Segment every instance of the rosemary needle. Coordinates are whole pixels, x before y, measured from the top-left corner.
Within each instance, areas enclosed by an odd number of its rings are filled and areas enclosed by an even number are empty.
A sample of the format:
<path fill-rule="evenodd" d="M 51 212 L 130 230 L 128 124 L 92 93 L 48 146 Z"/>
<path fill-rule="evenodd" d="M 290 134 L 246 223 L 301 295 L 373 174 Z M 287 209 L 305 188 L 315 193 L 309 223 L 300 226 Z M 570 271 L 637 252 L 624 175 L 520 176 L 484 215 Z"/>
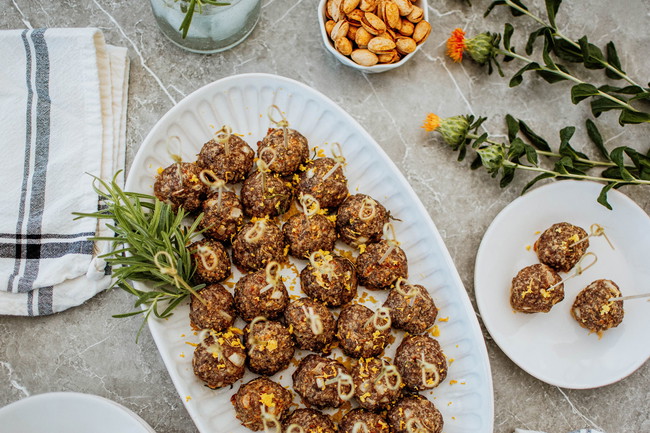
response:
<path fill-rule="evenodd" d="M 199 233 L 198 227 L 202 214 L 188 227 L 182 222 L 187 215 L 181 207 L 176 213 L 170 206 L 149 195 L 124 191 L 119 187 L 114 178 L 110 183 L 94 176 L 93 187 L 102 200 L 103 207 L 95 213 L 74 213 L 76 219 L 85 218 L 109 219 L 114 221 L 106 226 L 114 232 L 115 237 L 90 237 L 94 241 L 107 241 L 111 243 L 110 252 L 101 255 L 113 269 L 114 284 L 110 287 L 119 287 L 136 297 L 134 307 L 141 310 L 116 315 L 112 317 L 127 317 L 144 313 L 144 320 L 138 332 L 137 337 L 151 314 L 159 318 L 166 318 L 172 315 L 172 310 L 190 294 L 197 295 L 197 291 L 204 287 L 204 284 L 192 286 L 189 284 L 195 271 L 195 267 L 188 247 L 193 237 Z M 138 290 L 133 286 L 132 281 L 149 282 L 152 286 L 150 290 Z"/>

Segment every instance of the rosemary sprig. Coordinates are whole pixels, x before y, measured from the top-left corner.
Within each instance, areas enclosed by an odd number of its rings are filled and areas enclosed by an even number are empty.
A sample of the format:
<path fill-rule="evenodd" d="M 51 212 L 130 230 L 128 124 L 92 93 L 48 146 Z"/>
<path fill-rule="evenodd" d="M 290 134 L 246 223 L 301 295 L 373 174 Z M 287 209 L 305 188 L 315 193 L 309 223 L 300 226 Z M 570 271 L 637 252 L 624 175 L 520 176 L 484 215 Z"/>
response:
<path fill-rule="evenodd" d="M 650 154 L 644 155 L 629 147 L 623 146 L 608 152 L 597 128 L 593 121 L 587 120 L 586 124 L 588 135 L 604 160 L 592 160 L 585 154 L 575 150 L 569 143 L 575 132 L 575 127 L 565 127 L 560 132 L 560 142 L 557 153 L 552 151 L 547 141 L 538 135 L 523 121 L 507 114 L 508 143 L 490 139 L 488 133 L 477 135 L 477 128 L 487 119 L 482 117 L 475 121 L 473 116 L 457 116 L 441 119 L 431 113 L 423 125 L 426 130 L 439 132 L 452 149 L 459 152 L 459 161 L 464 159 L 468 148 L 475 150 L 477 155 L 471 165 L 472 170 L 482 166 L 494 177 L 501 175 L 500 186 L 505 187 L 511 183 L 517 170 L 521 170 L 539 173 L 522 189 L 522 194 L 539 181 L 548 178 L 587 180 L 605 183 L 597 201 L 607 208 L 612 209 L 607 200 L 607 194 L 612 188 L 616 189 L 624 185 L 650 185 Z M 540 155 L 548 158 L 553 164 L 553 169 L 548 169 L 540 166 Z M 592 175 L 587 172 L 597 167 L 605 169 L 598 175 Z"/>
<path fill-rule="evenodd" d="M 231 4 L 228 2 L 220 2 L 213 0 L 174 0 L 181 2 L 181 11 L 186 14 L 178 30 L 182 32 L 182 38 L 185 39 L 189 30 L 192 20 L 193 16 L 196 10 L 200 14 L 204 5 L 221 6 L 227 6 Z"/>
<path fill-rule="evenodd" d="M 92 218 L 113 220 L 113 224 L 106 225 L 115 233 L 114 237 L 93 237 L 88 239 L 95 241 L 107 241 L 111 243 L 111 251 L 101 256 L 113 269 L 114 284 L 110 287 L 119 287 L 137 298 L 134 305 L 137 311 L 112 316 L 115 317 L 127 317 L 143 313 L 144 319 L 137 336 L 152 313 L 159 318 L 166 318 L 172 315 L 172 310 L 190 294 L 196 294 L 205 284 L 192 286 L 189 284 L 195 271 L 195 267 L 188 247 L 194 236 L 201 231 L 197 230 L 202 214 L 188 227 L 182 222 L 186 215 L 181 208 L 175 213 L 170 206 L 149 195 L 123 191 L 116 182 L 114 177 L 110 183 L 94 176 L 93 187 L 102 200 L 104 207 L 95 213 L 73 213 L 79 218 Z M 152 290 L 138 290 L 131 284 L 132 280 L 152 283 Z"/>
<path fill-rule="evenodd" d="M 650 101 L 650 87 L 643 87 L 624 72 L 614 43 L 610 41 L 606 47 L 606 55 L 585 36 L 576 41 L 569 38 L 559 31 L 555 21 L 562 0 L 545 0 L 547 16 L 547 21 L 532 13 L 521 0 L 497 0 L 491 4 L 485 14 L 486 16 L 497 6 L 505 6 L 509 8 L 513 16 L 527 16 L 542 26 L 529 35 L 525 48 L 526 56 L 519 54 L 511 43 L 515 28 L 509 23 L 505 24 L 503 34 L 483 33 L 471 39 L 465 39 L 462 30 L 456 29 L 448 41 L 448 53 L 455 61 L 460 61 L 465 50 L 479 64 L 488 64 L 488 73 L 492 72 L 492 62 L 503 77 L 503 72 L 499 64 L 497 56 L 502 55 L 505 63 L 516 59 L 526 64 L 511 77 L 509 87 L 515 87 L 522 83 L 524 73 L 533 71 L 550 84 L 562 81 L 572 81 L 571 100 L 575 105 L 586 99 L 590 99 L 592 113 L 596 118 L 604 112 L 613 110 L 620 111 L 619 120 L 620 125 L 644 123 L 650 122 L 650 110 L 648 106 L 639 106 L 639 102 Z M 595 85 L 580 78 L 559 61 L 581 64 L 587 69 L 604 69 L 607 77 L 613 79 L 622 79 L 631 84 L 623 87 L 608 85 Z M 531 58 L 538 38 L 543 38 L 542 61 L 537 61 Z"/>

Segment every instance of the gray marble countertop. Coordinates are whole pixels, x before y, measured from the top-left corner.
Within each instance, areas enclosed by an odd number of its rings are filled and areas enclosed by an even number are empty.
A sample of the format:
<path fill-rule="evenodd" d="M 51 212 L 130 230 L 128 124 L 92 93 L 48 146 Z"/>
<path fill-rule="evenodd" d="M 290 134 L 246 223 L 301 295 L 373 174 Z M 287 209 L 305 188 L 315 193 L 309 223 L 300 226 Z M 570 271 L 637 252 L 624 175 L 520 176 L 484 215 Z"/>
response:
<path fill-rule="evenodd" d="M 433 28 L 429 40 L 410 62 L 395 71 L 368 76 L 344 66 L 323 48 L 318 29 L 315 0 L 263 0 L 262 18 L 248 40 L 223 54 L 203 55 L 188 53 L 169 43 L 158 30 L 147 0 L 0 0 L 0 28 L 49 27 L 100 27 L 111 44 L 128 47 L 131 60 L 127 136 L 128 144 L 127 163 L 132 160 L 149 129 L 179 100 L 205 84 L 227 76 L 249 72 L 273 73 L 298 80 L 324 93 L 352 115 L 375 138 L 411 183 L 442 235 L 472 301 L 474 297 L 473 276 L 476 253 L 483 234 L 495 215 L 516 197 L 532 176 L 518 173 L 512 185 L 503 190 L 484 170 L 470 171 L 467 162 L 457 163 L 455 153 L 419 127 L 428 111 L 444 116 L 470 113 L 490 117 L 484 127 L 496 134 L 505 134 L 504 117 L 507 112 L 527 121 L 532 128 L 558 146 L 558 131 L 569 124 L 577 127 L 575 146 L 595 155 L 586 137 L 584 121 L 591 117 L 587 103 L 571 105 L 568 83 L 551 85 L 529 76 L 519 88 L 508 89 L 508 80 L 492 75 L 471 62 L 454 63 L 444 55 L 445 42 L 452 28 L 463 27 L 470 36 L 486 30 L 501 31 L 504 21 L 516 21 L 518 47 L 534 27 L 529 20 L 513 18 L 502 9 L 485 19 L 481 16 L 489 2 L 475 0 L 471 8 L 462 0 L 429 0 L 429 13 Z M 0 317 L 0 406 L 36 394 L 54 391 L 74 391 L 101 395 L 133 409 L 159 433 L 197 432 L 174 388 L 147 329 L 137 345 L 134 340 L 141 318 L 115 319 L 110 315 L 130 310 L 133 300 L 119 290 L 104 292 L 79 307 L 45 318 Z M 586 427 L 599 428 L 609 433 L 637 433 L 650 431 L 650 362 L 616 384 L 592 390 L 568 390 L 545 384 L 527 374 L 508 359 L 484 331 L 494 380 L 495 433 L 510 433 L 517 427 L 559 433 Z M 649 80 L 650 0 L 564 2 L 557 22 L 562 30 L 576 39 L 586 33 L 599 47 L 614 39 L 627 72 L 645 84 Z M 619 127 L 613 114 L 605 113 L 597 122 L 609 148 L 627 144 L 647 153 L 650 125 Z M 650 209 L 650 187 L 626 187 L 622 189 L 648 213 Z M 505 65 L 507 77 L 515 73 L 515 63 Z M 542 0 L 527 0 L 537 10 L 543 8 Z M 601 70 L 592 75 L 601 81 Z"/>

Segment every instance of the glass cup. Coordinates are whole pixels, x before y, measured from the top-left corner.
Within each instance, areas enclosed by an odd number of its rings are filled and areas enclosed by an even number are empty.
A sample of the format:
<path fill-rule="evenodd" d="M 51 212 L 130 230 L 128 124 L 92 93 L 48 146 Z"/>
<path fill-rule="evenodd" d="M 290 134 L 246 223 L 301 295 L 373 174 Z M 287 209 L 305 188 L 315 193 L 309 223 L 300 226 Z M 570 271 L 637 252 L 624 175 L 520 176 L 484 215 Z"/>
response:
<path fill-rule="evenodd" d="M 215 6 L 207 4 L 203 4 L 200 9 L 197 4 L 186 38 L 183 38 L 179 28 L 185 17 L 188 6 L 188 2 L 184 0 L 150 0 L 153 13 L 161 32 L 171 41 L 178 46 L 189 51 L 206 54 L 219 52 L 232 48 L 248 37 L 253 30 L 259 18 L 261 7 L 261 0 L 222 0 L 231 4 L 227 6 Z"/>

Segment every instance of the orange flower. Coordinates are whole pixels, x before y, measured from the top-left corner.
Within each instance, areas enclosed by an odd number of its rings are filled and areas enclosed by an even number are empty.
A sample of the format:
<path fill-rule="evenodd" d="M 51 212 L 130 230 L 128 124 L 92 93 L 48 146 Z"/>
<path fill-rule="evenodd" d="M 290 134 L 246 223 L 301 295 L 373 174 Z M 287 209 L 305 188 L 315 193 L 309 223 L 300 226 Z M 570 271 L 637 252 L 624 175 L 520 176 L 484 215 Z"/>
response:
<path fill-rule="evenodd" d="M 447 55 L 452 58 L 455 62 L 459 62 L 462 60 L 463 52 L 465 49 L 465 33 L 461 28 L 456 28 L 452 33 L 450 37 L 447 41 Z"/>
<path fill-rule="evenodd" d="M 426 118 L 422 127 L 423 128 L 427 131 L 430 132 L 436 130 L 440 125 L 440 118 L 436 115 L 432 113 L 429 113 Z"/>

